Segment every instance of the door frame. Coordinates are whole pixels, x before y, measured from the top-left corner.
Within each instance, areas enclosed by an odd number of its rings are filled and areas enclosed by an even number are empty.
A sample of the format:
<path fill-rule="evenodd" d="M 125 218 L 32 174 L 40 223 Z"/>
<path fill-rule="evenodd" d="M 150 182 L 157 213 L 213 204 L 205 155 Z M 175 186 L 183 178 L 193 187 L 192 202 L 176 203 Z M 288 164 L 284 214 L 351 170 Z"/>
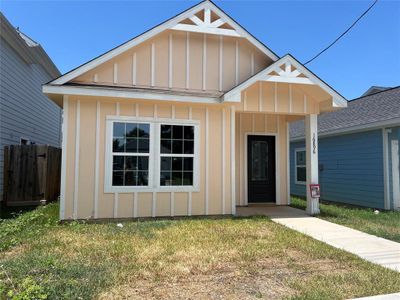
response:
<path fill-rule="evenodd" d="M 244 151 L 244 192 L 245 190 L 244 205 L 248 206 L 249 202 L 248 201 L 248 149 L 248 136 L 271 136 L 275 137 L 275 193 L 276 197 L 275 200 L 275 204 L 279 204 L 277 200 L 280 194 L 279 191 L 280 184 L 279 179 L 279 155 L 278 138 L 278 134 L 276 133 L 266 133 L 260 132 L 262 133 L 252 132 L 247 132 L 243 135 L 245 136 Z"/>

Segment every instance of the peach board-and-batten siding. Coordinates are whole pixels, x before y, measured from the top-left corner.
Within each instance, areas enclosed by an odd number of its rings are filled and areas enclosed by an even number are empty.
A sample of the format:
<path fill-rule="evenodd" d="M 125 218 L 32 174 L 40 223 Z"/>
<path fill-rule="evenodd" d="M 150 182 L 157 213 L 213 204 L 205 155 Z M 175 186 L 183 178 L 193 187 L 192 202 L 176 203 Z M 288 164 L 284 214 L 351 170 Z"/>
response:
<path fill-rule="evenodd" d="M 61 210 L 61 219 L 118 218 L 199 215 L 213 215 L 232 214 L 235 206 L 232 195 L 231 174 L 232 174 L 231 145 L 232 128 L 231 124 L 232 108 L 228 106 L 211 106 L 169 103 L 160 103 L 141 101 L 123 101 L 119 102 L 112 99 L 96 99 L 88 97 L 76 97 L 70 96 L 64 103 L 64 111 L 68 129 L 66 138 L 65 177 L 65 185 L 62 191 L 64 199 Z M 186 120 L 190 119 L 199 121 L 200 127 L 200 183 L 198 192 L 167 192 L 154 190 L 125 193 L 104 193 L 105 167 L 106 117 L 111 115 L 166 118 Z"/>
<path fill-rule="evenodd" d="M 89 84 L 162 88 L 179 89 L 192 91 L 225 92 L 271 64 L 272 60 L 264 54 L 247 40 L 233 37 L 209 35 L 200 33 L 172 31 L 167 30 L 97 67 L 76 78 L 71 82 Z"/>

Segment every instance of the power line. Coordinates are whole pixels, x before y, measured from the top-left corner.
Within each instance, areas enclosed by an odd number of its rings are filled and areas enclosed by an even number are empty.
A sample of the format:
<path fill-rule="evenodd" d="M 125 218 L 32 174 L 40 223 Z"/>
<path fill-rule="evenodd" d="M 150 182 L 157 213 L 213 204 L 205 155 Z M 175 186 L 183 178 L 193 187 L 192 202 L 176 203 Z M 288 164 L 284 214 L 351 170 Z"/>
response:
<path fill-rule="evenodd" d="M 375 0 L 372 4 L 358 19 L 354 21 L 352 25 L 337 38 L 329 45 L 321 51 L 311 59 L 307 61 L 307 62 L 303 64 L 306 65 L 314 60 L 326 51 L 331 47 L 338 41 L 348 32 L 356 25 L 358 21 L 364 17 L 372 8 L 378 1 L 379 0 Z"/>

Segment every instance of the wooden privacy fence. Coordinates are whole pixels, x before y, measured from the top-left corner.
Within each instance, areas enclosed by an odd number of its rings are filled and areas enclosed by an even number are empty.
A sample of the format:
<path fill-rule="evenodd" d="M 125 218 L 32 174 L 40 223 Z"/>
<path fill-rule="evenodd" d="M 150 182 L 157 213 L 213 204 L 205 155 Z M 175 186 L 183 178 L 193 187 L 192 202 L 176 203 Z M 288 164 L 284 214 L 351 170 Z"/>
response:
<path fill-rule="evenodd" d="M 62 149 L 46 145 L 11 145 L 4 148 L 4 189 L 3 187 L 5 205 L 9 206 L 30 205 L 36 205 L 41 203 L 41 200 L 50 201 L 56 200 L 60 192 L 61 153 Z"/>

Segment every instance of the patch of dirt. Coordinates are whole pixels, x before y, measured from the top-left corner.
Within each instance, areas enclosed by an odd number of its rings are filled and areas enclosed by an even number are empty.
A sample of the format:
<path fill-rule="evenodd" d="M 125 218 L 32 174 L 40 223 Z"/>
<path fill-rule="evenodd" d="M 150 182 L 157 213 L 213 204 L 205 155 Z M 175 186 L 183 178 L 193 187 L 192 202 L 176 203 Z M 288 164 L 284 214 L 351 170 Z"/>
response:
<path fill-rule="evenodd" d="M 192 274 L 182 278 L 168 279 L 159 281 L 155 280 L 131 280 L 132 282 L 114 288 L 114 289 L 99 296 L 100 300 L 109 299 L 234 299 L 279 299 L 285 296 L 291 295 L 296 292 L 285 284 L 285 278 L 290 270 L 286 269 L 282 266 L 276 268 L 271 264 L 267 269 L 260 266 L 256 266 L 250 270 L 242 270 L 231 267 L 220 268 L 201 274 Z"/>

